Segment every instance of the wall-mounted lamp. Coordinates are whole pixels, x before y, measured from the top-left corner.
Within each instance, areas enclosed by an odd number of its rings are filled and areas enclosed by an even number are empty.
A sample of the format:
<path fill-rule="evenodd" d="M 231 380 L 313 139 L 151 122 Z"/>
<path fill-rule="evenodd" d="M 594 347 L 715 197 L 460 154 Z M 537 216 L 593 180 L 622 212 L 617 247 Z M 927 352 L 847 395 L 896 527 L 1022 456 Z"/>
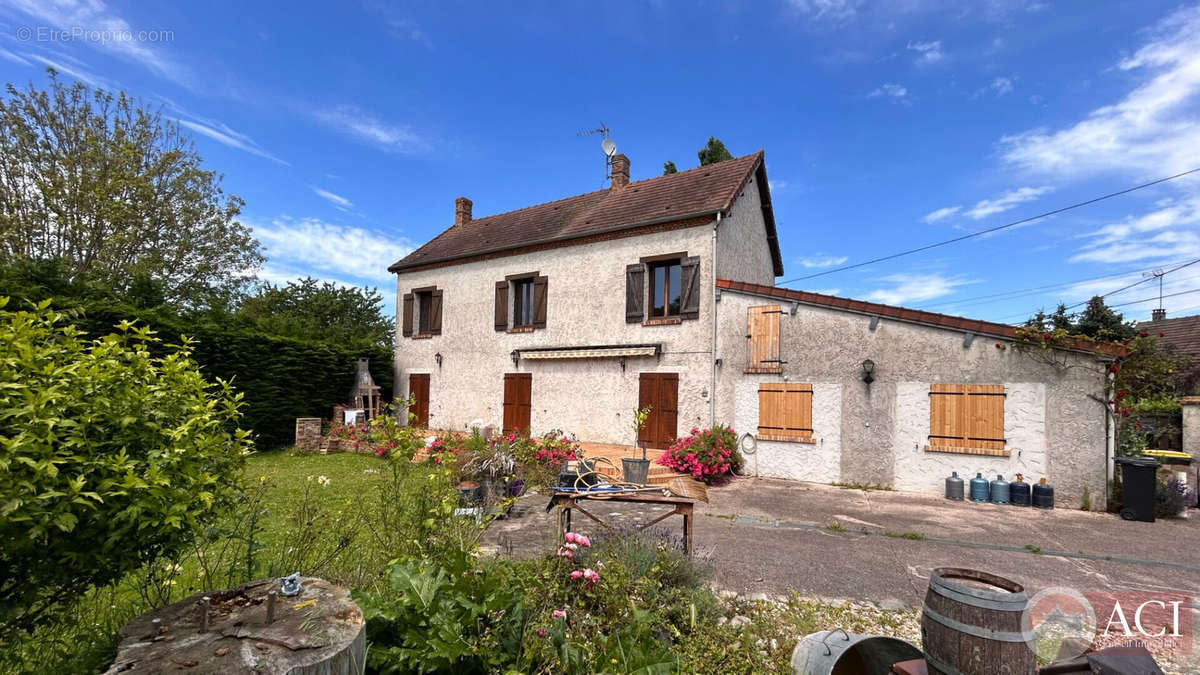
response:
<path fill-rule="evenodd" d="M 439 368 L 442 366 L 443 358 L 442 354 L 438 351 L 434 356 L 436 364 Z"/>
<path fill-rule="evenodd" d="M 519 360 L 520 356 L 519 351 L 514 349 L 510 352 L 510 356 L 515 367 L 519 364 Z"/>
<path fill-rule="evenodd" d="M 618 359 L 620 367 L 623 373 L 626 369 L 626 360 L 623 356 Z"/>
<path fill-rule="evenodd" d="M 873 374 L 875 369 L 875 363 L 870 359 L 865 359 L 861 365 L 863 373 L 862 378 L 863 381 L 868 384 L 872 383 L 875 379 Z"/>

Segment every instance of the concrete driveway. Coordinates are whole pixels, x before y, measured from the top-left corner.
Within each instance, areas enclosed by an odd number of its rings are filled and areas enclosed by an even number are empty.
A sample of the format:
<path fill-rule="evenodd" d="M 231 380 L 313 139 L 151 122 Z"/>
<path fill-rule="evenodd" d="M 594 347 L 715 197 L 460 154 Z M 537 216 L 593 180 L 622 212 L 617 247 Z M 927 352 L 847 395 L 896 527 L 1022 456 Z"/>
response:
<path fill-rule="evenodd" d="M 740 594 L 781 595 L 793 590 L 808 596 L 920 606 L 932 568 L 946 566 L 982 569 L 1023 583 L 1031 591 L 1064 585 L 1084 592 L 1169 591 L 1200 595 L 1200 519 L 1129 523 L 1116 516 L 1065 509 L 1044 510 L 950 501 L 936 497 L 908 493 L 851 489 L 773 479 L 743 478 L 709 491 L 710 503 L 698 505 L 694 539 L 698 553 L 713 560 L 716 584 Z M 524 497 L 509 520 L 495 522 L 485 535 L 483 543 L 516 555 L 532 555 L 554 550 L 554 515 L 545 513 L 545 495 Z M 587 508 L 618 525 L 648 521 L 662 509 L 593 501 Z M 593 534 L 601 528 L 583 516 L 575 515 L 575 530 Z M 682 520 L 675 516 L 656 526 L 680 529 Z"/>

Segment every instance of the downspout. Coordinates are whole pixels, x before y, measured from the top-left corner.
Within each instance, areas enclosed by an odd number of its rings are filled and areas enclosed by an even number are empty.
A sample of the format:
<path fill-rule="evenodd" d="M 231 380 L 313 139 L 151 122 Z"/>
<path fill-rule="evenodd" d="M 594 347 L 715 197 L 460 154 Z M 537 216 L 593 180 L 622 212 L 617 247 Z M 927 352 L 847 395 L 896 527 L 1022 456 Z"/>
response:
<path fill-rule="evenodd" d="M 710 285 L 712 296 L 711 310 L 712 314 L 711 349 L 711 379 L 709 391 L 710 395 L 709 399 L 710 415 L 709 428 L 713 427 L 715 423 L 715 411 L 717 399 L 717 337 L 718 323 L 716 278 L 717 270 L 717 251 L 718 229 L 722 220 L 722 212 L 718 210 L 712 233 L 711 265 L 712 277 Z"/>

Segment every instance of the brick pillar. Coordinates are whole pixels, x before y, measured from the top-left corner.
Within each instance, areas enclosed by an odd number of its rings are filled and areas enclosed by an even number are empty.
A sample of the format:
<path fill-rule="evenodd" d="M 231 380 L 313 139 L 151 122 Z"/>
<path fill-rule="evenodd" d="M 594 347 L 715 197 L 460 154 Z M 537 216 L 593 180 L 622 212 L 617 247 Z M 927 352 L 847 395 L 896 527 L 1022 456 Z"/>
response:
<path fill-rule="evenodd" d="M 469 199 L 465 197 L 458 197 L 455 201 L 455 225 L 460 226 L 472 221 L 472 210 L 473 202 Z"/>

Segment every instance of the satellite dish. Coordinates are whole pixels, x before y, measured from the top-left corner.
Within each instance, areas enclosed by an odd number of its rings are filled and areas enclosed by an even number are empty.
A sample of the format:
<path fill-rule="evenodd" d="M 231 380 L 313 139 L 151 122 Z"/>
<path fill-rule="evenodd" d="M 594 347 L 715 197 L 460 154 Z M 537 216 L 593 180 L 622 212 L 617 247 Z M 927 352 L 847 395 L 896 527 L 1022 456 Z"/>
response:
<path fill-rule="evenodd" d="M 617 149 L 615 142 L 608 138 L 605 138 L 602 142 L 602 149 L 605 155 L 611 158 L 615 153 Z"/>

